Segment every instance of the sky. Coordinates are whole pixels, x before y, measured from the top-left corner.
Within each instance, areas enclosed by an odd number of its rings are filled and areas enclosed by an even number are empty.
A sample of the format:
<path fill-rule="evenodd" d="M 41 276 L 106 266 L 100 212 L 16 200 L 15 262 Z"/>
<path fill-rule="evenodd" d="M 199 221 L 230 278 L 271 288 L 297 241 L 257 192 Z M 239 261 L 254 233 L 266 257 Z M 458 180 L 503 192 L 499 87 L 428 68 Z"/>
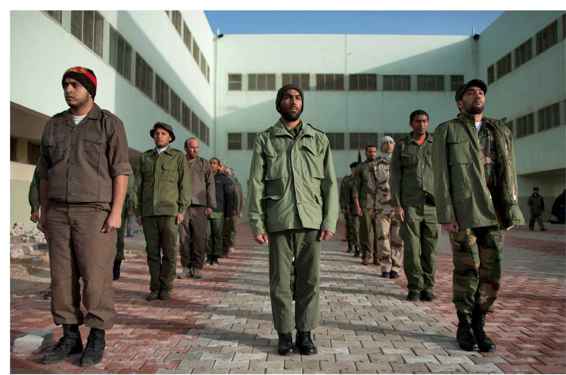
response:
<path fill-rule="evenodd" d="M 502 11 L 205 11 L 211 27 L 215 33 L 219 28 L 222 34 L 288 34 L 299 33 L 308 34 L 312 33 L 325 34 L 417 34 L 436 35 L 440 34 L 455 35 L 471 35 L 473 31 L 480 33 L 500 15 Z"/>

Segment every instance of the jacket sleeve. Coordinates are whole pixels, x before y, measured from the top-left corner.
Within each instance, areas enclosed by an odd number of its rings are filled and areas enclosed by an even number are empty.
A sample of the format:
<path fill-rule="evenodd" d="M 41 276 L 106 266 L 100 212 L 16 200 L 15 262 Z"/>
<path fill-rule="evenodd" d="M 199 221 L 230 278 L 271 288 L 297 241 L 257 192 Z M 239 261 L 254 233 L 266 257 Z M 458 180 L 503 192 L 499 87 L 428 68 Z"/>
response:
<path fill-rule="evenodd" d="M 179 191 L 177 204 L 178 206 L 178 213 L 184 213 L 186 209 L 189 205 L 191 200 L 191 187 L 192 189 L 191 173 L 189 173 L 185 156 L 181 153 L 179 154 L 178 169 L 178 177 L 179 175 L 178 186 Z"/>
<path fill-rule="evenodd" d="M 338 189 L 334 165 L 334 159 L 333 161 L 330 145 L 328 140 L 326 137 L 326 149 L 324 159 L 324 178 L 321 186 L 323 202 L 323 219 L 321 227 L 322 230 L 328 230 L 334 233 L 336 232 L 336 225 L 339 214 L 339 204 Z"/>
<path fill-rule="evenodd" d="M 137 201 L 136 196 L 136 177 L 134 173 L 132 173 L 132 174 L 128 176 L 127 195 L 126 201 L 124 206 L 127 210 L 130 209 L 135 209 Z"/>
<path fill-rule="evenodd" d="M 204 163 L 204 169 L 205 183 L 207 198 L 207 207 L 213 209 L 217 207 L 215 187 L 215 182 L 211 167 L 208 161 Z"/>
<path fill-rule="evenodd" d="M 434 133 L 433 151 L 432 155 L 436 206 L 438 221 L 441 224 L 446 224 L 455 223 L 456 219 L 452 202 L 449 171 L 447 147 L 447 136 L 448 128 L 447 124 L 441 124 L 436 129 Z"/>
<path fill-rule="evenodd" d="M 28 196 L 29 203 L 31 207 L 31 213 L 39 211 L 40 206 L 39 189 L 39 170 L 37 166 L 34 170 L 32 181 L 31 180 Z"/>
<path fill-rule="evenodd" d="M 143 217 L 143 175 L 142 171 L 144 158 L 143 154 L 139 156 L 136 169 L 134 167 L 135 182 L 136 196 L 135 213 L 137 217 Z"/>
<path fill-rule="evenodd" d="M 256 139 L 252 155 L 249 178 L 247 184 L 248 190 L 247 194 L 249 222 L 251 229 L 254 235 L 257 235 L 266 233 L 264 218 L 264 211 L 262 203 L 262 199 L 264 192 L 264 186 L 265 162 L 263 156 L 263 138 L 260 134 Z"/>
<path fill-rule="evenodd" d="M 340 209 L 344 210 L 347 206 L 347 201 L 348 203 L 347 196 L 348 194 L 346 184 L 346 178 L 345 176 L 342 180 L 340 185 L 339 196 Z"/>
<path fill-rule="evenodd" d="M 390 183 L 392 203 L 393 207 L 401 207 L 400 197 L 401 189 L 401 159 L 400 155 L 401 155 L 404 144 L 400 142 L 395 148 L 392 156 L 390 170 Z"/>

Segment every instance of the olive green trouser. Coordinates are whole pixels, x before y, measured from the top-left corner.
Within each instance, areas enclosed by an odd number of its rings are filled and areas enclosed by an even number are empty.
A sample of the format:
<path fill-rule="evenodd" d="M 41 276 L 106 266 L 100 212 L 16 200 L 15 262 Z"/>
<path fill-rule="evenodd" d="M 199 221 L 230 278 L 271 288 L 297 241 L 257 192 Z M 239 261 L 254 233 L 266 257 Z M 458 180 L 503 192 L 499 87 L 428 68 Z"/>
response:
<path fill-rule="evenodd" d="M 379 230 L 377 220 L 375 213 L 375 209 L 369 208 L 364 208 L 362 217 L 360 219 L 360 239 L 362 251 L 362 258 L 369 261 L 372 256 L 375 263 L 379 265 L 378 246 L 378 236 Z"/>
<path fill-rule="evenodd" d="M 125 206 L 122 211 L 122 218 L 121 216 L 122 223 L 121 227 L 117 230 L 116 253 L 115 261 L 120 261 L 120 262 L 124 260 L 124 250 L 125 246 L 124 239 L 127 225 L 128 215 Z"/>
<path fill-rule="evenodd" d="M 432 292 L 435 282 L 436 256 L 436 248 L 439 232 L 435 207 L 428 205 L 422 205 L 420 206 L 410 206 L 404 207 L 404 220 L 401 226 L 400 233 L 404 243 L 404 270 L 408 284 L 408 290 L 417 292 L 424 291 Z"/>
<path fill-rule="evenodd" d="M 87 205 L 50 202 L 46 215 L 52 290 L 51 309 L 55 324 L 81 324 L 85 323 L 88 327 L 102 329 L 110 329 L 113 325 L 115 314 L 113 299 L 112 272 L 116 249 L 116 231 L 102 233 L 101 230 L 109 214 L 109 211 Z M 81 310 L 81 294 L 83 306 L 86 311 L 86 318 Z M 79 278 L 83 281 L 82 293 Z"/>
<path fill-rule="evenodd" d="M 210 228 L 210 234 L 208 244 L 208 256 L 214 256 L 221 257 L 224 255 L 223 244 L 223 232 L 224 218 L 222 214 L 216 213 L 216 217 L 209 218 Z"/>
<path fill-rule="evenodd" d="M 346 226 L 346 231 L 348 243 L 348 250 L 353 251 L 360 248 L 360 239 L 359 233 L 360 221 L 358 216 L 354 214 L 347 213 L 345 214 Z"/>
<path fill-rule="evenodd" d="M 176 252 L 178 229 L 175 216 L 145 216 L 143 219 L 143 228 L 146 241 L 146 247 L 147 257 L 150 274 L 150 290 L 153 292 L 166 291 L 171 291 L 172 289 L 176 271 Z"/>
<path fill-rule="evenodd" d="M 320 318 L 319 304 L 320 268 L 320 255 L 321 243 L 319 239 L 319 230 L 309 229 L 298 229 L 269 233 L 269 259 L 270 293 L 272 312 L 275 329 L 280 333 L 291 333 L 294 328 L 301 331 L 310 331 L 318 326 Z M 294 325 L 292 306 L 293 299 L 295 299 L 295 314 Z"/>
<path fill-rule="evenodd" d="M 454 269 L 453 274 L 453 302 L 459 312 L 471 314 L 475 305 L 479 305 L 481 312 L 487 312 L 496 300 L 500 285 L 502 252 L 503 252 L 503 232 L 496 226 L 466 229 L 450 234 L 450 240 L 452 245 Z"/>

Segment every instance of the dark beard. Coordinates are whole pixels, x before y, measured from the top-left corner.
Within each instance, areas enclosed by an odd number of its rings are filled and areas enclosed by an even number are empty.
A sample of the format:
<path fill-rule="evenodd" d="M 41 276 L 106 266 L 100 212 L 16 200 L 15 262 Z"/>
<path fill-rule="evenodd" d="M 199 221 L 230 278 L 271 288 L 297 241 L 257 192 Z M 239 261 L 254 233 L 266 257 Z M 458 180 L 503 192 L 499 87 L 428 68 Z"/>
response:
<path fill-rule="evenodd" d="M 484 106 L 479 107 L 475 106 L 473 104 L 466 108 L 465 109 L 465 110 L 468 114 L 475 115 L 483 113 L 484 109 Z"/>
<path fill-rule="evenodd" d="M 289 122 L 291 121 L 295 121 L 299 119 L 302 112 L 302 109 L 301 111 L 294 114 L 290 112 L 281 112 L 281 115 L 283 119 Z"/>

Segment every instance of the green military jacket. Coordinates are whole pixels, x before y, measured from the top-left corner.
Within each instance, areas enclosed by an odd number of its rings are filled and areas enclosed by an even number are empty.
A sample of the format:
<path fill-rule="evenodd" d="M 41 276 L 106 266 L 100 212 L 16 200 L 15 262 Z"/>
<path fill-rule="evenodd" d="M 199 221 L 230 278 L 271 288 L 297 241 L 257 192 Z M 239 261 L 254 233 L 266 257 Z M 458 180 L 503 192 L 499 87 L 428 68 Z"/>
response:
<path fill-rule="evenodd" d="M 135 213 L 135 209 L 137 205 L 136 186 L 136 179 L 134 174 L 128 176 L 128 182 L 126 195 L 123 210 L 133 210 Z"/>
<path fill-rule="evenodd" d="M 39 211 L 40 205 L 39 189 L 40 189 L 39 185 L 40 181 L 39 174 L 39 170 L 37 166 L 34 171 L 28 194 L 28 200 L 31 207 L 31 213 Z"/>
<path fill-rule="evenodd" d="M 360 164 L 357 170 L 356 183 L 356 187 L 353 192 L 354 198 L 359 200 L 360 206 L 362 208 L 376 208 L 378 203 L 378 189 L 377 176 L 378 164 L 377 160 L 367 160 Z"/>
<path fill-rule="evenodd" d="M 391 186 L 393 205 L 398 207 L 421 206 L 425 203 L 425 198 L 427 194 L 432 198 L 434 195 L 434 182 L 432 164 L 432 150 L 433 138 L 431 134 L 427 133 L 425 141 L 421 146 L 413 139 L 412 133 L 407 137 L 400 140 L 397 144 L 394 150 L 391 162 Z M 428 204 L 434 203 L 429 199 Z"/>
<path fill-rule="evenodd" d="M 248 204 L 250 225 L 254 234 L 304 228 L 329 230 L 335 232 L 339 212 L 338 191 L 333 161 L 328 138 L 323 132 L 306 123 L 302 124 L 300 132 L 295 138 L 280 120 L 275 125 L 258 134 L 254 147 L 248 183 Z"/>
<path fill-rule="evenodd" d="M 517 224 L 524 223 L 524 218 L 518 206 L 518 193 L 511 132 L 503 121 L 484 117 L 484 124 L 493 130 L 497 153 L 497 195 L 492 197 L 486 183 L 483 164 L 480 158 L 480 146 L 472 115 L 460 114 L 456 118 L 439 125 L 434 132 L 433 155 L 434 184 L 437 213 L 439 223 L 457 223 L 461 229 L 498 225 L 505 229 Z"/>
<path fill-rule="evenodd" d="M 136 179 L 138 202 L 136 209 L 136 216 L 173 216 L 179 213 L 183 213 L 190 203 L 191 195 L 191 178 L 186 165 L 186 160 L 184 154 L 180 151 L 169 146 L 166 150 L 158 154 L 156 150 L 152 149 L 145 152 L 140 156 Z"/>
<path fill-rule="evenodd" d="M 354 202 L 353 193 L 357 186 L 356 183 L 356 178 L 352 175 L 348 175 L 343 178 L 340 187 L 340 209 L 349 211 L 352 210 L 355 206 Z"/>

